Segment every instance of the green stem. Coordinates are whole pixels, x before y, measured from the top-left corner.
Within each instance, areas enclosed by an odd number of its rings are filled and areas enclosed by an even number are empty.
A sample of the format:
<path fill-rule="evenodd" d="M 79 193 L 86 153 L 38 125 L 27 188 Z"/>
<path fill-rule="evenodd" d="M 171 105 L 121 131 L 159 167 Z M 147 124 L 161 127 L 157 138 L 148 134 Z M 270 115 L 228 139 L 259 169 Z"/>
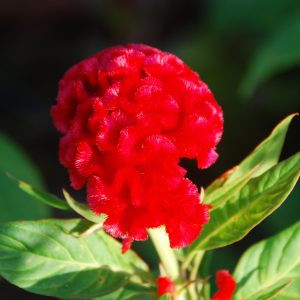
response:
<path fill-rule="evenodd" d="M 203 251 L 198 251 L 196 255 L 194 260 L 194 264 L 192 268 L 190 276 L 190 280 L 195 280 L 197 278 L 197 274 L 203 257 L 205 252 Z"/>
<path fill-rule="evenodd" d="M 193 259 L 196 254 L 196 253 L 197 252 L 193 251 L 189 253 L 188 254 L 186 258 L 183 262 L 181 267 L 183 271 L 184 270 L 188 269 L 188 268 Z"/>
<path fill-rule="evenodd" d="M 172 249 L 170 248 L 169 241 L 168 237 L 163 228 L 156 228 L 154 229 L 149 229 L 148 232 L 153 243 L 161 260 L 162 265 L 168 277 L 173 280 L 179 277 L 179 269 L 178 262 L 174 253 Z"/>
<path fill-rule="evenodd" d="M 192 282 L 195 282 L 197 278 L 197 276 L 201 262 L 205 252 L 203 251 L 198 251 L 197 253 L 196 251 L 195 257 L 194 257 L 192 266 L 189 279 L 191 283 Z M 189 293 L 192 300 L 198 300 L 199 298 L 197 292 L 197 286 L 198 284 L 194 283 L 189 286 Z"/>

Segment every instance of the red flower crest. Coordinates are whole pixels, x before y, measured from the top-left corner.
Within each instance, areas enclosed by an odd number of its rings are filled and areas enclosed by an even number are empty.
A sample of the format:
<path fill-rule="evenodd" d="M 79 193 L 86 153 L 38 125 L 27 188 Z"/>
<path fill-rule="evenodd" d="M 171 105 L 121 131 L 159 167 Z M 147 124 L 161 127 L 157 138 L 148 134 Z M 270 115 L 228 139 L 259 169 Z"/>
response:
<path fill-rule="evenodd" d="M 157 291 L 159 296 L 160 296 L 167 293 L 172 294 L 176 293 L 175 292 L 175 284 L 167 277 L 160 276 L 157 280 L 157 285 L 158 289 Z"/>
<path fill-rule="evenodd" d="M 212 300 L 231 300 L 234 293 L 234 291 L 236 287 L 236 283 L 234 279 L 227 270 L 221 270 L 216 272 L 216 282 L 218 289 L 217 293 L 212 297 Z"/>
<path fill-rule="evenodd" d="M 197 159 L 199 168 L 206 168 L 215 162 L 218 156 L 214 149 L 222 137 L 223 125 L 223 113 L 206 84 L 176 56 L 145 45 L 133 44 L 126 46 L 118 46 L 102 51 L 72 67 L 68 70 L 59 84 L 58 103 L 52 107 L 51 113 L 57 129 L 64 134 L 60 142 L 60 161 L 69 171 L 72 186 L 77 190 L 87 184 L 87 199 L 92 210 L 97 214 L 107 214 L 104 229 L 114 237 L 124 239 L 123 251 L 126 251 L 134 240 L 144 240 L 148 238 L 147 229 L 164 225 L 169 236 L 171 247 L 182 247 L 191 243 L 199 234 L 204 223 L 208 222 L 209 216 L 208 207 L 200 202 L 197 187 L 185 177 L 186 171 L 178 165 L 180 158 Z"/>

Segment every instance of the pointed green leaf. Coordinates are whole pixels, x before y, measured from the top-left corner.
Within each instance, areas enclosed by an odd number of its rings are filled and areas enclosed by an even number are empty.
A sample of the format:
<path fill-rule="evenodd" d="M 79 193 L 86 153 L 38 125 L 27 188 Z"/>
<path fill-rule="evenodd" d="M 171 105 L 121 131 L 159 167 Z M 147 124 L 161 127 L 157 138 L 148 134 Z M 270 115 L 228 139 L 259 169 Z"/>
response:
<path fill-rule="evenodd" d="M 292 299 L 298 299 L 299 294 L 300 264 L 300 221 L 296 224 L 273 237 L 258 243 L 247 250 L 242 256 L 234 272 L 234 277 L 237 282 L 237 288 L 233 299 L 253 300 L 262 299 L 285 299 L 291 299 L 291 298 L 279 296 L 285 293 L 298 296 Z M 295 294 L 291 292 L 296 290 Z"/>
<path fill-rule="evenodd" d="M 14 177 L 9 174 L 8 175 L 9 177 L 15 181 L 20 189 L 37 200 L 43 203 L 58 209 L 65 210 L 70 210 L 70 207 L 67 202 L 66 202 L 51 194 L 46 192 L 40 191 L 38 189 L 34 188 L 30 185 L 29 184 Z"/>
<path fill-rule="evenodd" d="M 149 272 L 146 264 L 131 250 L 121 255 L 121 244 L 101 230 L 82 238 L 76 238 L 74 233 L 85 229 L 89 226 L 89 222 L 80 219 L 68 220 L 54 220 L 14 222 L 0 225 L 0 275 L 13 284 L 31 292 L 49 296 L 67 298 L 94 298 L 109 294 L 125 286 L 134 276 Z"/>
<path fill-rule="evenodd" d="M 63 190 L 63 194 L 64 194 L 66 200 L 72 209 L 80 215 L 86 219 L 94 223 L 98 223 L 101 224 L 104 222 L 105 218 L 104 214 L 100 216 L 95 214 L 96 213 L 92 212 L 88 205 L 86 205 L 82 203 L 77 202 L 66 190 Z"/>
<path fill-rule="evenodd" d="M 212 211 L 209 223 L 205 225 L 203 231 L 199 237 L 190 247 L 191 251 L 200 249 L 205 250 L 212 249 L 228 245 L 241 239 L 254 227 L 275 210 L 287 197 L 296 183 L 298 179 L 300 171 L 300 152 L 286 160 L 281 162 L 262 175 L 249 181 L 244 187 L 222 206 Z"/>
<path fill-rule="evenodd" d="M 209 194 L 220 188 L 224 185 L 226 181 L 230 176 L 238 167 L 239 166 L 236 166 L 232 168 L 225 172 L 220 176 L 213 181 L 209 186 L 205 188 L 205 193 Z"/>
<path fill-rule="evenodd" d="M 291 114 L 283 120 L 276 126 L 268 137 L 254 149 L 254 151 L 241 162 L 234 172 L 230 175 L 225 184 L 229 184 L 236 180 L 247 173 L 251 170 L 256 166 L 260 164 L 259 168 L 253 175 L 254 178 L 262 174 L 273 166 L 278 162 L 284 142 L 285 138 L 289 125 L 291 121 L 297 114 Z"/>
<path fill-rule="evenodd" d="M 259 165 L 240 177 L 236 180 L 228 184 L 215 189 L 211 192 L 206 192 L 204 198 L 203 202 L 212 206 L 212 207 L 211 211 L 215 209 L 221 205 L 225 203 L 236 193 L 244 186 L 247 184 L 247 183 L 252 177 L 259 167 Z"/>

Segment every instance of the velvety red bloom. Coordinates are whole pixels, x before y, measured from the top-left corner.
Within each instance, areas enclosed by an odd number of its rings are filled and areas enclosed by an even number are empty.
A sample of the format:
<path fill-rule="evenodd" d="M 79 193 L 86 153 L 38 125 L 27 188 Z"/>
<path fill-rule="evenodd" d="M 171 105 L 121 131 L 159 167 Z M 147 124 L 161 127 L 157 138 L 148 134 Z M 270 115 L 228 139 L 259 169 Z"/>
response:
<path fill-rule="evenodd" d="M 104 229 L 113 236 L 124 240 L 123 251 L 126 251 L 134 240 L 144 240 L 148 238 L 146 229 L 165 225 L 169 235 L 171 247 L 182 247 L 191 243 L 199 234 L 204 223 L 208 222 L 209 216 L 208 207 L 199 201 L 199 193 L 195 185 L 185 178 L 186 171 L 178 165 L 181 158 L 197 159 L 199 168 L 207 168 L 218 158 L 215 148 L 221 138 L 223 127 L 223 118 L 222 111 L 206 84 L 176 56 L 145 45 L 133 44 L 126 46 L 118 46 L 102 51 L 72 67 L 68 70 L 59 84 L 58 103 L 52 108 L 51 112 L 56 128 L 64 134 L 60 142 L 60 161 L 69 171 L 72 186 L 77 190 L 87 184 L 87 199 L 92 210 L 98 214 L 106 214 L 107 218 L 104 224 Z"/>
<path fill-rule="evenodd" d="M 157 291 L 159 296 L 160 296 L 167 293 L 172 294 L 174 294 L 175 290 L 175 284 L 167 277 L 160 276 L 157 280 L 157 285 L 158 289 Z"/>
<path fill-rule="evenodd" d="M 217 293 L 212 297 L 212 300 L 231 300 L 234 293 L 234 291 L 236 287 L 236 283 L 234 279 L 227 270 L 221 270 L 216 272 L 216 282 L 218 289 Z"/>

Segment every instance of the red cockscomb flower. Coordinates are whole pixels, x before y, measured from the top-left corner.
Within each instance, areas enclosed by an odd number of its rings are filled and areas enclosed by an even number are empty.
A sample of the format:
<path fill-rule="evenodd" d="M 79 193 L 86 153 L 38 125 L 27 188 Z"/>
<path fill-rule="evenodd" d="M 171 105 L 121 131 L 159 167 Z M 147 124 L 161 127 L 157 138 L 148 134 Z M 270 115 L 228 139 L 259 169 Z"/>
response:
<path fill-rule="evenodd" d="M 160 296 L 167 293 L 172 294 L 174 294 L 175 290 L 175 284 L 167 277 L 160 276 L 157 280 L 157 291 L 159 296 Z"/>
<path fill-rule="evenodd" d="M 72 186 L 77 190 L 87 184 L 87 196 L 90 207 L 97 214 L 106 214 L 107 218 L 104 224 L 104 229 L 113 236 L 124 239 L 123 251 L 126 251 L 134 240 L 144 240 L 148 238 L 146 229 L 165 225 L 169 235 L 171 247 L 182 247 L 191 243 L 199 234 L 204 223 L 208 222 L 209 216 L 208 207 L 199 201 L 199 194 L 196 186 L 185 177 L 186 171 L 178 165 L 180 158 L 197 159 L 199 168 L 207 168 L 218 158 L 215 148 L 221 138 L 223 127 L 223 118 L 222 111 L 206 84 L 176 56 L 145 45 L 133 44 L 126 46 L 118 46 L 102 51 L 72 67 L 68 70 L 59 84 L 58 103 L 52 108 L 51 112 L 56 128 L 64 134 L 60 142 L 60 161 L 69 171 Z"/>
<path fill-rule="evenodd" d="M 234 293 L 234 291 L 236 287 L 236 283 L 234 279 L 227 270 L 221 270 L 216 272 L 216 282 L 218 289 L 217 293 L 212 297 L 212 300 L 231 300 Z"/>

